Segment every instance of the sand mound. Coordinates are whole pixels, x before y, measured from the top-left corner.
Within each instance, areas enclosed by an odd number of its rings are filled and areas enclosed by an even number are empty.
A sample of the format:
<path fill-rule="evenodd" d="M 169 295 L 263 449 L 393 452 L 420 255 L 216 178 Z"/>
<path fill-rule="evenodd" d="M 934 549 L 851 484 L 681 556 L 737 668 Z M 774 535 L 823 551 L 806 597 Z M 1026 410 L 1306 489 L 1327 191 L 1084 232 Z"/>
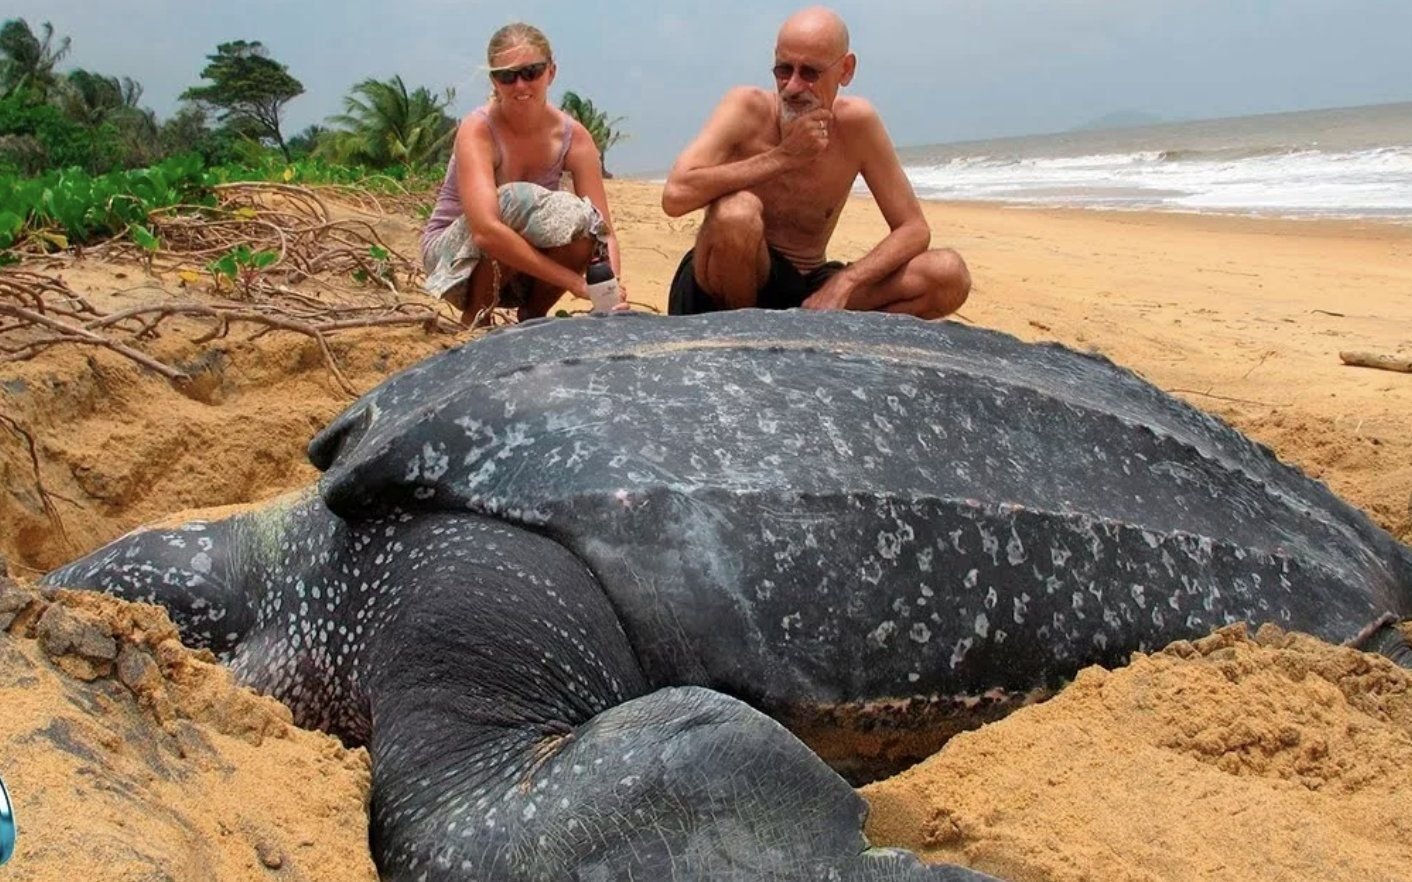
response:
<path fill-rule="evenodd" d="M 1017 882 L 1155 882 L 1159 880 L 1405 880 L 1412 877 L 1412 693 L 1412 673 L 1377 657 L 1266 627 L 1252 640 L 1239 625 L 1196 643 L 1181 642 L 1115 672 L 1089 667 L 1056 698 L 973 733 L 959 735 L 934 757 L 901 775 L 863 789 L 874 810 L 867 829 L 872 841 L 914 848 L 930 860 L 964 863 Z"/>
<path fill-rule="evenodd" d="M 289 335 L 270 335 L 253 340 L 237 339 L 199 348 L 180 338 L 157 341 L 167 358 L 194 371 L 202 387 L 198 396 L 110 352 L 58 348 L 39 360 L 8 365 L 0 379 L 0 412 L 26 435 L 0 420 L 0 551 L 16 574 L 37 576 L 138 526 L 178 511 L 266 499 L 312 481 L 317 475 L 304 453 L 311 437 L 354 400 L 339 389 L 314 342 Z M 402 329 L 350 332 L 329 341 L 345 375 L 361 390 L 370 389 L 388 375 L 458 342 L 456 337 Z"/>
<path fill-rule="evenodd" d="M 69 882 L 74 879 L 372 880 L 377 878 L 367 847 L 367 807 L 371 771 L 365 750 L 348 751 L 331 737 L 294 728 L 285 706 L 238 687 L 209 654 L 184 649 L 163 610 L 84 593 L 39 594 L 0 579 L 0 759 L 20 827 L 16 856 L 5 872 L 17 882 Z"/>

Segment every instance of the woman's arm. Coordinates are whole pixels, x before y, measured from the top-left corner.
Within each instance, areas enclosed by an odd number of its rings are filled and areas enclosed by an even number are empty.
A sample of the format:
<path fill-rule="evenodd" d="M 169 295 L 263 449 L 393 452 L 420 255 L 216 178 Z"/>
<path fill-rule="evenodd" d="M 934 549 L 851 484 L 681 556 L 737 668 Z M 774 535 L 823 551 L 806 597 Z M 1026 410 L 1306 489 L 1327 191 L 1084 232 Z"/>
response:
<path fill-rule="evenodd" d="M 499 200 L 494 175 L 494 146 L 488 124 L 483 117 L 471 113 L 460 124 L 455 143 L 457 166 L 457 188 L 473 241 L 484 254 L 509 266 L 582 297 L 586 296 L 587 285 L 584 277 L 547 257 L 502 221 L 499 211 Z"/>
<path fill-rule="evenodd" d="M 609 208 L 602 172 L 602 159 L 591 135 L 581 123 L 574 121 L 572 125 L 572 142 L 566 161 L 566 168 L 572 175 L 576 194 L 589 199 L 598 210 L 607 226 L 609 261 L 620 287 L 622 286 L 622 271 L 619 245 Z"/>

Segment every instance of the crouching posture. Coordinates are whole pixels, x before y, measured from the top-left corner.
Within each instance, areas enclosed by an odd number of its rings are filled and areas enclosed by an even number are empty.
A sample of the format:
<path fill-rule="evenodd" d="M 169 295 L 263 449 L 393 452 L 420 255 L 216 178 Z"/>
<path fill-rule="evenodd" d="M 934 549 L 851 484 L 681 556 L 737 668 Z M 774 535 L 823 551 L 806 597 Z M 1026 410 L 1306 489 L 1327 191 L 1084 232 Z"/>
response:
<path fill-rule="evenodd" d="M 494 307 L 516 308 L 520 320 L 543 316 L 565 292 L 587 299 L 585 271 L 591 260 L 607 260 L 621 283 L 620 257 L 604 187 L 601 155 L 585 126 L 546 103 L 547 93 L 557 70 L 547 38 L 531 25 L 516 22 L 493 34 L 487 52 L 493 100 L 464 117 L 457 130 L 454 150 L 434 208 L 422 234 L 422 255 L 427 277 L 424 287 L 462 310 L 462 323 L 473 324 Z M 572 176 L 573 192 L 560 189 L 565 172 Z"/>

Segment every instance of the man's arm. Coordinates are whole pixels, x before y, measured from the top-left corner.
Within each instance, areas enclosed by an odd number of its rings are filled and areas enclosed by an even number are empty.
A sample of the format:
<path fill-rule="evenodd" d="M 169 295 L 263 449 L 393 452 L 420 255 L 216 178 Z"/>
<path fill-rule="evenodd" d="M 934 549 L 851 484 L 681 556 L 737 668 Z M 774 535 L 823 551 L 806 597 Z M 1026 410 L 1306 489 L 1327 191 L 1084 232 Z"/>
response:
<path fill-rule="evenodd" d="M 832 118 L 828 110 L 819 110 L 803 116 L 792 125 L 780 144 L 766 151 L 735 162 L 728 161 L 738 146 L 759 133 L 759 127 L 769 121 L 768 107 L 761 102 L 768 100 L 760 90 L 742 87 L 727 93 L 697 137 L 680 154 L 669 174 L 662 196 L 662 208 L 669 217 L 678 217 L 706 206 L 722 196 L 752 187 L 812 159 L 822 148 L 815 125 L 800 125 L 805 119 L 811 123 Z"/>
<path fill-rule="evenodd" d="M 876 284 L 928 249 L 931 239 L 931 233 L 918 201 L 897 157 L 894 147 L 876 110 L 863 99 L 853 99 L 855 105 L 848 112 L 860 114 L 858 133 L 861 173 L 891 232 L 865 255 L 838 273 L 805 302 L 806 308 L 846 308 L 854 291 Z"/>

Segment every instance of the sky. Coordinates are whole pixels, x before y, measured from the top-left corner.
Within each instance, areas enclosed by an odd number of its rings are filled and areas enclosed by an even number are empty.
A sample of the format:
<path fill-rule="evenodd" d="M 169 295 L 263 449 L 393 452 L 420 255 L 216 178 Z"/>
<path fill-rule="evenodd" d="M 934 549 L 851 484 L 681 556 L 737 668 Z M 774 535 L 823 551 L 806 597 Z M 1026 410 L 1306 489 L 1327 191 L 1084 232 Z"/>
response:
<path fill-rule="evenodd" d="M 1114 112 L 1137 112 L 1178 120 L 1412 100 L 1412 4 L 1404 0 L 851 0 L 833 5 L 849 25 L 860 68 L 849 91 L 875 103 L 898 147 L 1068 130 Z M 664 172 L 730 86 L 745 84 L 774 87 L 769 72 L 777 27 L 799 4 L 766 0 L 708 0 L 690 5 L 646 0 L 493 3 L 480 0 L 225 0 L 216 4 L 202 0 L 8 0 L 0 17 L 26 19 L 35 30 L 46 20 L 73 45 L 62 65 L 135 78 L 144 87 L 143 103 L 166 119 L 220 42 L 258 39 L 307 89 L 286 106 L 285 136 L 338 112 L 350 87 L 363 79 L 401 75 L 409 87 L 456 88 L 452 112 L 459 117 L 485 100 L 485 43 L 496 28 L 516 19 L 538 25 L 551 40 L 560 70 L 550 100 L 571 89 L 620 120 L 628 137 L 608 152 L 607 168 L 622 175 Z"/>

